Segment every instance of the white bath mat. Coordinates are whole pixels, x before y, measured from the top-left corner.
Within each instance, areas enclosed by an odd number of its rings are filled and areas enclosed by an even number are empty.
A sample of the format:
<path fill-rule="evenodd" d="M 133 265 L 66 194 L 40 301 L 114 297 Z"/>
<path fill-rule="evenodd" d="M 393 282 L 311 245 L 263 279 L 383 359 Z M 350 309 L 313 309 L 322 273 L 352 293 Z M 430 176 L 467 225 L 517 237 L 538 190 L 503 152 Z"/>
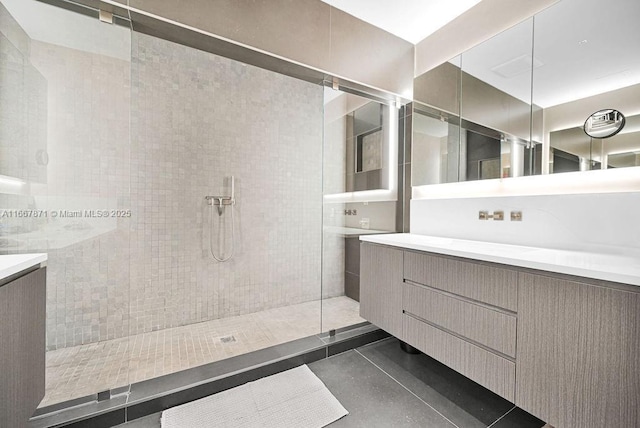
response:
<path fill-rule="evenodd" d="M 165 428 L 231 428 L 235 427 L 286 428 L 321 428 L 348 414 L 346 410 L 312 371 L 304 365 L 299 367 L 254 381 L 202 399 L 166 410 L 162 413 L 161 426 Z"/>

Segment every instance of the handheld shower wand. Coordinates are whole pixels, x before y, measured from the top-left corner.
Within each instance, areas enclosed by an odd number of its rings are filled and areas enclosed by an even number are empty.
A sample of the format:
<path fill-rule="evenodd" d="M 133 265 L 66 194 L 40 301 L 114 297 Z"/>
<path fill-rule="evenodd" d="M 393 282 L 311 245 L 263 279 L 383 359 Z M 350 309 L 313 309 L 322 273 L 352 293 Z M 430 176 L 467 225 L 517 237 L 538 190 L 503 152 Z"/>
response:
<path fill-rule="evenodd" d="M 212 210 L 215 205 L 220 218 L 225 210 L 226 205 L 231 205 L 231 250 L 229 256 L 225 258 L 223 257 L 218 258 L 213 251 L 213 245 L 212 241 L 213 237 L 213 218 L 212 211 L 210 211 L 209 218 L 210 233 L 209 238 L 209 249 L 212 256 L 216 261 L 223 262 L 227 261 L 233 256 L 235 247 L 235 235 L 234 216 L 235 194 L 235 180 L 234 176 L 230 176 L 230 195 L 220 196 L 204 196 Z"/>

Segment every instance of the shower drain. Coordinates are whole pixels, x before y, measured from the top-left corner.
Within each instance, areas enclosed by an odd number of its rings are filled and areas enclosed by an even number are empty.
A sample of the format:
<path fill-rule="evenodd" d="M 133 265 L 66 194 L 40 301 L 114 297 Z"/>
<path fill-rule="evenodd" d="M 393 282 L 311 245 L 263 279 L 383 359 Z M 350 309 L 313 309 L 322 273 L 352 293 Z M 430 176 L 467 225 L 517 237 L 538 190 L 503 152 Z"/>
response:
<path fill-rule="evenodd" d="M 225 343 L 237 342 L 234 336 L 232 335 L 228 335 L 219 338 L 220 342 Z"/>

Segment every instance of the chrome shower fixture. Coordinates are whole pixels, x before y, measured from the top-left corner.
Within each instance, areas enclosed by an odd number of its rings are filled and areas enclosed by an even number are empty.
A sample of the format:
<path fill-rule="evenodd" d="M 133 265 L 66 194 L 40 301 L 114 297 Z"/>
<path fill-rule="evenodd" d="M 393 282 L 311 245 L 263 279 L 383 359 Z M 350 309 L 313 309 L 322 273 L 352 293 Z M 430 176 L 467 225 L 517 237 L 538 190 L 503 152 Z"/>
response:
<path fill-rule="evenodd" d="M 230 176 L 230 195 L 216 196 L 207 195 L 205 198 L 210 207 L 209 220 L 209 250 L 212 257 L 219 262 L 225 262 L 229 260 L 233 257 L 235 249 L 235 227 L 234 223 L 235 187 L 235 181 L 234 176 Z M 231 206 L 231 215 L 230 219 L 231 223 L 231 247 L 229 253 L 226 258 L 222 255 L 219 257 L 214 253 L 213 246 L 214 225 L 212 212 L 214 205 L 217 209 L 218 217 L 222 217 L 225 210 L 225 206 Z M 219 235 L 220 240 L 225 235 Z M 224 255 L 224 246 L 221 251 Z"/>
<path fill-rule="evenodd" d="M 235 205 L 234 184 L 234 176 L 230 177 L 231 190 L 230 195 L 226 196 L 214 196 L 206 195 L 205 198 L 210 206 L 217 206 L 217 211 L 219 216 L 223 215 L 224 210 L 224 206 L 229 205 Z"/>

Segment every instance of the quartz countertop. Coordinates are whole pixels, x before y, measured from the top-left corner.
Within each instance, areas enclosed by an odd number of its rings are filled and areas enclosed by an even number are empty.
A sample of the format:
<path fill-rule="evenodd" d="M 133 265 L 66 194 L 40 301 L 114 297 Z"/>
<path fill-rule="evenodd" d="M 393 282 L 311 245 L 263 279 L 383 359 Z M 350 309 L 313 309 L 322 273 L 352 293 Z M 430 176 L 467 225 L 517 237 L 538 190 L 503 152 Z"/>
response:
<path fill-rule="evenodd" d="M 43 253 L 38 253 L 36 254 L 26 254 L 4 255 L 0 255 L 0 281 L 10 276 L 40 264 L 47 260 L 47 254 Z"/>
<path fill-rule="evenodd" d="M 627 254 L 616 254 L 589 252 L 533 247 L 421 235 L 408 233 L 406 234 L 391 234 L 360 236 L 361 241 L 397 247 L 466 258 L 546 271 L 640 286 L 640 251 L 631 251 Z"/>

